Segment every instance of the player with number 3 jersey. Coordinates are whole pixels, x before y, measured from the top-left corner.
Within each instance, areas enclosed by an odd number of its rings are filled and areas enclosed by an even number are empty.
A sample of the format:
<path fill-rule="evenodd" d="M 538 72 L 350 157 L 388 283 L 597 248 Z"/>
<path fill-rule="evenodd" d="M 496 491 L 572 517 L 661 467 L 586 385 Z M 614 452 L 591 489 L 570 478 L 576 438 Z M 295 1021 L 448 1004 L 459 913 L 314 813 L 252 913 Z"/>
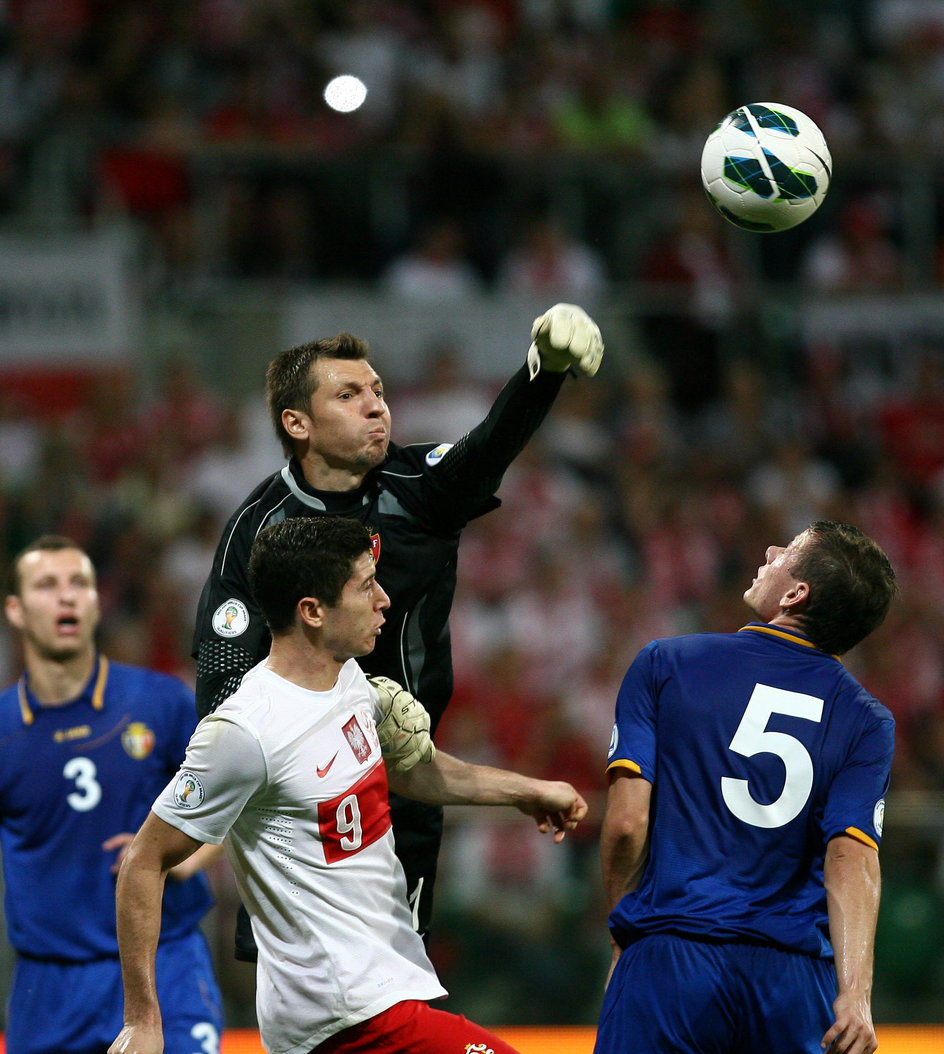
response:
<path fill-rule="evenodd" d="M 0 842 L 2 846 L 7 931 L 17 955 L 6 1036 L 7 1054 L 102 1054 L 123 1020 L 115 916 L 115 873 L 123 851 L 147 814 L 153 798 L 178 767 L 197 720 L 193 693 L 180 681 L 163 673 L 110 661 L 96 650 L 92 639 L 99 619 L 95 572 L 87 555 L 68 539 L 45 535 L 15 558 L 6 609 L 8 620 L 22 638 L 26 670 L 19 682 L 0 694 Z M 166 1007 L 167 1054 L 216 1054 L 221 1024 L 221 1004 L 208 949 L 198 927 L 212 902 L 205 876 L 199 873 L 168 883 L 160 942 L 158 980 Z"/>
<path fill-rule="evenodd" d="M 596 1054 L 776 1050 L 786 1053 L 820 1051 L 823 1039 L 833 1052 L 875 1050 L 869 1005 L 872 941 L 878 904 L 878 852 L 894 742 L 892 714 L 857 682 L 838 658 L 880 623 L 894 593 L 894 575 L 878 545 L 848 525 L 818 521 L 784 548 L 773 546 L 744 598 L 760 619 L 731 634 L 698 634 L 650 642 L 634 660 L 620 688 L 608 764 L 610 788 L 601 842 L 615 960 L 601 1016 Z"/>

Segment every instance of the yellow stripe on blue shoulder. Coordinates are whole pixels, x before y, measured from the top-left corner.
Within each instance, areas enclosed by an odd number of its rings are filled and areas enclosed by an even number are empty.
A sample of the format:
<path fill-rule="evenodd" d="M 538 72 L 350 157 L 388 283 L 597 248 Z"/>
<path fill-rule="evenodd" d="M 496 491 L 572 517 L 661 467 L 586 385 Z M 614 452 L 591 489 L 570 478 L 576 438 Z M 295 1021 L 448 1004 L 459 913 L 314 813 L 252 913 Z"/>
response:
<path fill-rule="evenodd" d="M 622 769 L 626 769 L 637 775 L 642 776 L 641 767 L 636 763 L 626 759 L 618 759 L 610 764 L 607 768 L 605 772 L 610 773 L 616 770 Z"/>
<path fill-rule="evenodd" d="M 845 828 L 844 833 L 877 851 L 879 850 L 878 844 L 869 835 L 857 828 L 853 827 Z"/>

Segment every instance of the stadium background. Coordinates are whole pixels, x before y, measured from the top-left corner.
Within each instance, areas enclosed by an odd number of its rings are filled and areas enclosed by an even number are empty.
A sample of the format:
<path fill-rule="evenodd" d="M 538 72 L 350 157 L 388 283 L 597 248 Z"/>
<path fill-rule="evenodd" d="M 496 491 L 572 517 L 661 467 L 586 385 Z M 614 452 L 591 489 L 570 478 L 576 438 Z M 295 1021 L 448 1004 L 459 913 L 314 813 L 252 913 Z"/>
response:
<path fill-rule="evenodd" d="M 636 649 L 653 635 L 737 626 L 746 618 L 739 598 L 765 548 L 821 514 L 855 520 L 883 542 L 900 572 L 904 595 L 886 626 L 848 658 L 858 676 L 897 713 L 899 740 L 886 831 L 875 1009 L 884 1024 L 944 1021 L 944 241 L 944 6 L 934 0 L 451 0 L 166 0 L 8 0 L 0 6 L 0 563 L 41 530 L 65 531 L 89 547 L 101 570 L 106 652 L 193 678 L 188 639 L 195 599 L 224 516 L 280 458 L 261 406 L 263 365 L 286 344 L 346 328 L 369 338 L 390 387 L 396 439 L 453 439 L 478 418 L 524 353 L 531 318 L 560 298 L 586 305 L 607 337 L 607 359 L 597 380 L 571 385 L 500 491 L 506 507 L 466 532 L 455 613 L 457 692 L 441 735 L 455 753 L 573 779 L 601 810 L 601 777 L 616 684 Z M 595 824 L 557 851 L 513 821 L 455 809 L 449 821 L 432 951 L 457 1008 L 490 1025 L 591 1025 L 608 956 L 596 869 Z M 815 117 L 833 150 L 835 182 L 817 217 L 783 236 L 751 236 L 724 225 L 702 198 L 696 166 L 704 136 L 735 104 L 783 100 Z M 213 874 L 220 902 L 208 922 L 233 1029 L 253 1027 L 251 971 L 229 957 L 235 896 L 223 866 Z M 365 106 L 349 116 L 328 111 L 319 92 L 333 72 L 358 72 L 370 88 Z M 15 646 L 0 629 L 0 670 L 5 684 L 17 675 Z M 0 988 L 9 979 L 10 950 L 2 949 Z"/>

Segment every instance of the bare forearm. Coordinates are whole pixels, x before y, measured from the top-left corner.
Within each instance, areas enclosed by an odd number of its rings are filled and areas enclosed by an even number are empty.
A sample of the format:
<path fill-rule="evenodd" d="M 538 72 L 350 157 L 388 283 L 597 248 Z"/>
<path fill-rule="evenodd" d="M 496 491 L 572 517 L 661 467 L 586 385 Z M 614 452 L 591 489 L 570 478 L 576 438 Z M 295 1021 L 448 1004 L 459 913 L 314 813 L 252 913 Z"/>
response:
<path fill-rule="evenodd" d="M 407 773 L 387 772 L 390 786 L 396 793 L 428 804 L 447 805 L 455 804 L 472 805 L 505 805 L 516 806 L 527 800 L 537 781 L 514 772 L 467 763 L 439 750 L 432 762 L 416 766 Z"/>
<path fill-rule="evenodd" d="M 841 1054 L 872 1054 L 878 1046 L 871 1014 L 871 998 L 874 938 L 880 895 L 880 877 L 878 855 L 875 849 L 845 834 L 831 840 L 827 848 L 824 866 L 824 875 L 831 942 L 833 946 L 838 985 L 833 1007 L 834 1019 L 821 1041 L 822 1048 Z"/>
<path fill-rule="evenodd" d="M 602 879 L 607 910 L 612 910 L 623 896 L 636 888 L 642 876 L 647 858 L 648 842 L 645 828 L 627 832 L 615 824 L 604 822 L 601 832 L 601 857 Z"/>
<path fill-rule="evenodd" d="M 448 805 L 452 804 L 512 806 L 534 819 L 542 832 L 553 830 L 555 842 L 562 841 L 566 831 L 573 830 L 588 812 L 586 803 L 577 791 L 567 782 L 536 779 L 515 772 L 467 763 L 439 751 L 430 762 L 418 764 L 404 774 L 388 766 L 389 788 L 403 796 L 431 804 Z"/>
<path fill-rule="evenodd" d="M 881 887 L 878 853 L 849 837 L 843 836 L 831 841 L 827 852 L 824 871 L 831 942 L 834 950 L 839 992 L 856 991 L 867 995 L 871 993 L 874 941 Z"/>
<path fill-rule="evenodd" d="M 162 897 L 166 873 L 159 868 L 143 865 L 138 862 L 132 849 L 119 874 L 116 893 L 116 909 L 117 931 L 125 999 L 125 1021 L 160 1028 L 160 1010 L 157 997 L 154 962 L 161 926 Z"/>

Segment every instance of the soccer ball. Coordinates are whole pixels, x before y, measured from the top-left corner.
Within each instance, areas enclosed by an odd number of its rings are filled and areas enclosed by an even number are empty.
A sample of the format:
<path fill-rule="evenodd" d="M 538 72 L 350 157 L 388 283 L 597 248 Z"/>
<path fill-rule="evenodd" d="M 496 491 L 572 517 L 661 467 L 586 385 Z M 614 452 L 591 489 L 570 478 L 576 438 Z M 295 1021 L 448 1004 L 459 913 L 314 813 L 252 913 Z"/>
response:
<path fill-rule="evenodd" d="M 701 158 L 702 183 L 712 203 L 727 220 L 746 230 L 767 233 L 788 230 L 811 216 L 824 200 L 831 179 L 832 159 L 825 139 L 817 125 L 805 114 L 789 106 L 776 103 L 753 103 L 741 107 L 727 115 L 708 137 Z"/>

